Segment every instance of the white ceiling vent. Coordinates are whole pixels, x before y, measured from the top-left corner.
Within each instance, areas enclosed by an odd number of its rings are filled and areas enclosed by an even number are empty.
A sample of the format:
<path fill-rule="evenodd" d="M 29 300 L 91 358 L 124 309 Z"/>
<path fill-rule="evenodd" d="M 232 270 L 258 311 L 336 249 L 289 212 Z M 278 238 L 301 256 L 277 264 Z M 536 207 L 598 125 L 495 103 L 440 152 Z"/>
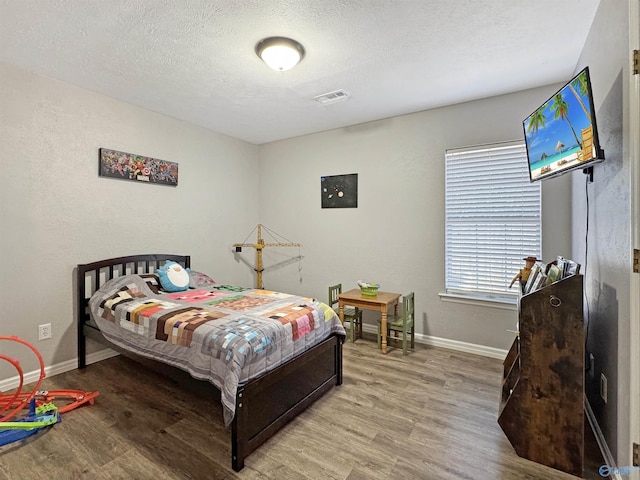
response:
<path fill-rule="evenodd" d="M 350 97 L 343 89 L 334 91 L 313 97 L 318 103 L 323 104 L 328 104 L 335 103 L 341 101 L 346 100 Z"/>

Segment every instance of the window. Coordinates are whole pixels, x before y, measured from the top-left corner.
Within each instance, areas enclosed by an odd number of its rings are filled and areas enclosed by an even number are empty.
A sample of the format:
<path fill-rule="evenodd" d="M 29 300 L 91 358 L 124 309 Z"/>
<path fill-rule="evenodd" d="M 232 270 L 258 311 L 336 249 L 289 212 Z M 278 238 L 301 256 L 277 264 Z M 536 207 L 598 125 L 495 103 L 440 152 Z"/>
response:
<path fill-rule="evenodd" d="M 508 288 L 512 279 L 524 265 L 523 257 L 534 256 L 540 259 L 541 247 L 541 193 L 540 182 L 530 183 L 525 143 L 513 142 L 451 150 L 447 150 L 445 155 L 446 169 L 446 246 L 446 277 L 445 282 L 447 294 L 499 299 L 516 299 L 518 294 L 516 287 Z"/>

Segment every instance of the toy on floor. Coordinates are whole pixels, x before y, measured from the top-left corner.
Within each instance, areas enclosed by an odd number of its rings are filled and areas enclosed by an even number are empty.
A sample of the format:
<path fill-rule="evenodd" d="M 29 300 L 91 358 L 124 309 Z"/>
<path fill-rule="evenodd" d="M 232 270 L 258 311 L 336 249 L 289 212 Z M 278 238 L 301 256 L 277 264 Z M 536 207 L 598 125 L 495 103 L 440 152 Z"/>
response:
<path fill-rule="evenodd" d="M 11 422 L 2 422 L 0 430 L 0 446 L 19 441 L 31 436 L 43 430 L 44 428 L 59 422 L 61 418 L 58 413 L 57 407 L 50 403 L 37 407 L 35 399 L 32 399 L 29 403 L 29 412 L 26 416 Z"/>
<path fill-rule="evenodd" d="M 76 408 L 86 403 L 92 404 L 100 392 L 87 392 L 76 390 L 56 390 L 52 391 L 38 390 L 45 376 L 44 362 L 41 355 L 37 349 L 27 342 L 15 336 L 0 336 L 0 340 L 16 342 L 29 348 L 37 357 L 40 368 L 40 375 L 32 392 L 22 392 L 24 381 L 24 374 L 19 361 L 0 353 L 0 359 L 8 362 L 17 370 L 19 378 L 19 385 L 14 393 L 5 395 L 0 392 L 0 446 L 15 442 L 26 438 L 60 421 L 60 415 Z M 63 398 L 73 400 L 58 408 L 52 401 L 57 398 Z M 28 407 L 28 412 L 22 411 Z"/>

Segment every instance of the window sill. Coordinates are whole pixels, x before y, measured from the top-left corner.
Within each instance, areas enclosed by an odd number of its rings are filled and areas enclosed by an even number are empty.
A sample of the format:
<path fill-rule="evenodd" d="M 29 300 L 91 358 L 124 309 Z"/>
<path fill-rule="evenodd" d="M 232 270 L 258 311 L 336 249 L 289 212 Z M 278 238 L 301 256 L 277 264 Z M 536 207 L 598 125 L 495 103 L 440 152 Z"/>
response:
<path fill-rule="evenodd" d="M 439 295 L 441 300 L 447 302 L 458 303 L 470 305 L 487 307 L 501 309 L 512 310 L 517 311 L 517 299 L 506 299 L 486 297 L 465 295 L 440 292 Z"/>

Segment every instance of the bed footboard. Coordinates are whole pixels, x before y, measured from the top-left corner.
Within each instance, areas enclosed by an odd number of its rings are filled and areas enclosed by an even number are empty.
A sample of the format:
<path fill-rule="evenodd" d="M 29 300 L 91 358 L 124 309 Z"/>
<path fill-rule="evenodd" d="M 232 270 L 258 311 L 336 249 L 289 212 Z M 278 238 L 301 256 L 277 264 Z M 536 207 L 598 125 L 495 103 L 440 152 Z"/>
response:
<path fill-rule="evenodd" d="M 261 377 L 239 387 L 236 400 L 237 407 L 232 426 L 232 469 L 239 472 L 244 466 L 244 459 L 253 451 L 272 436 L 291 420 L 334 386 L 342 384 L 342 337 L 334 335 L 310 350 Z"/>

